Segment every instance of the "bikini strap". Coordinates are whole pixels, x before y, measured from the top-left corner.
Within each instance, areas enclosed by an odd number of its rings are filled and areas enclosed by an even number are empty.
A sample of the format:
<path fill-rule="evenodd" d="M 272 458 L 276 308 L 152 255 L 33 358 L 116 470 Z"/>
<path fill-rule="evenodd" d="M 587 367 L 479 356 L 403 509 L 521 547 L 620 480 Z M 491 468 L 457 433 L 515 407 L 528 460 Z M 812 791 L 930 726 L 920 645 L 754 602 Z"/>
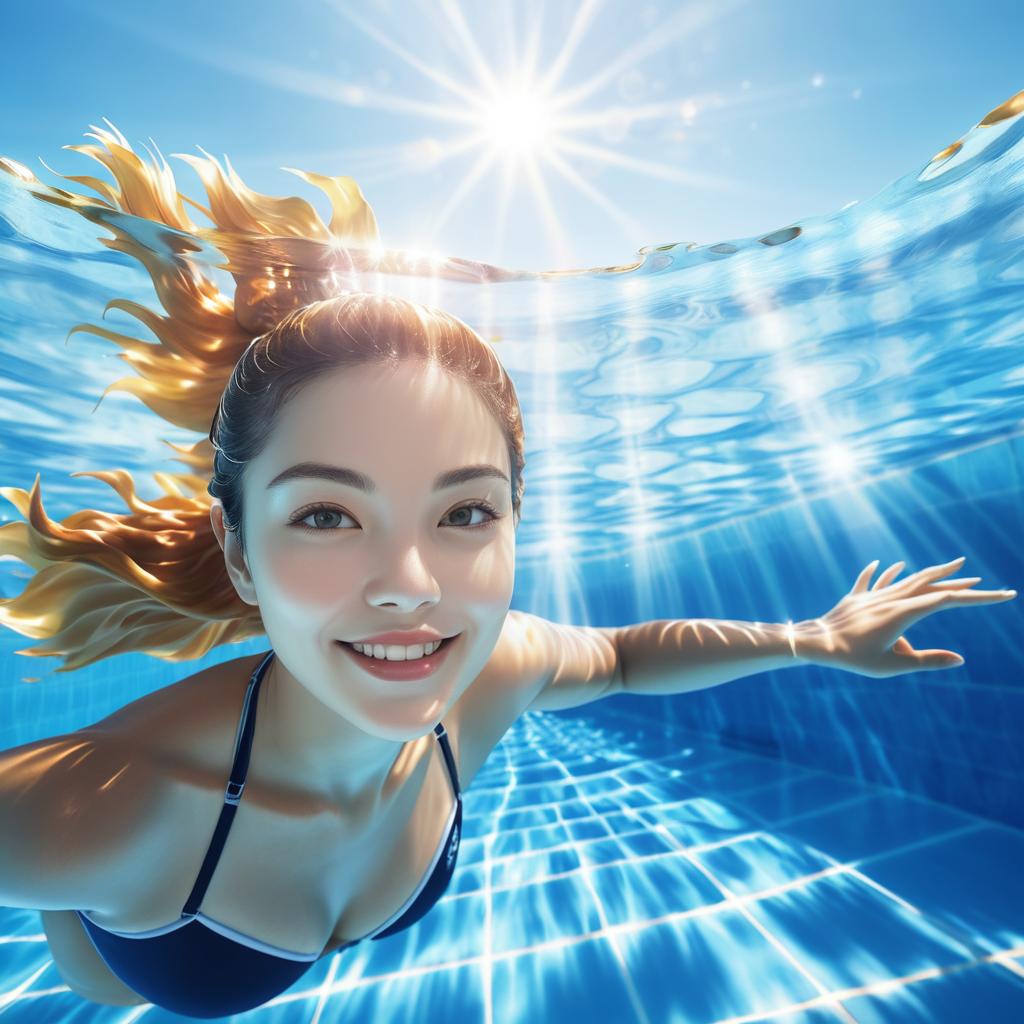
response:
<path fill-rule="evenodd" d="M 461 792 L 457 768 L 446 730 L 441 721 L 434 727 L 434 732 L 440 744 L 445 760 L 454 794 L 457 800 L 461 801 Z"/>
<path fill-rule="evenodd" d="M 266 668 L 275 653 L 271 649 L 254 670 L 249 682 L 236 734 L 233 762 L 221 812 L 203 862 L 183 911 L 183 916 L 193 917 L 197 914 L 222 852 L 243 792 L 249 764 L 255 727 L 255 714 L 260 687 Z"/>

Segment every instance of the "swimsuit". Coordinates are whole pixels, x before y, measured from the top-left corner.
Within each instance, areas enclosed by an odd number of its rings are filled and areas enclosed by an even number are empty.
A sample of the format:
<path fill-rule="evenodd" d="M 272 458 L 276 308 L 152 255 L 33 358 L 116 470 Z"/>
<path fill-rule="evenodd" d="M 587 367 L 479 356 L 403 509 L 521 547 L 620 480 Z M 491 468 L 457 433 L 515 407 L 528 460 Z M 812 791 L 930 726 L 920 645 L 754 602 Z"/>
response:
<path fill-rule="evenodd" d="M 102 928 L 81 911 L 77 912 L 96 950 L 109 967 L 125 984 L 154 1004 L 184 1015 L 206 1018 L 224 1016 L 255 1008 L 289 988 L 319 959 L 321 953 L 300 953 L 278 947 L 244 934 L 198 911 L 216 867 L 243 792 L 254 732 L 256 706 L 261 680 L 274 653 L 272 649 L 256 668 L 249 682 L 236 738 L 233 763 L 222 809 L 204 860 L 180 918 L 168 925 L 142 932 L 119 932 Z M 410 927 L 426 914 L 446 890 L 453 873 L 461 831 L 462 801 L 456 766 L 443 723 L 433 729 L 442 749 L 456 801 L 442 843 L 419 887 L 392 919 L 366 936 L 338 947 L 343 950 L 367 939 L 382 939 Z"/>

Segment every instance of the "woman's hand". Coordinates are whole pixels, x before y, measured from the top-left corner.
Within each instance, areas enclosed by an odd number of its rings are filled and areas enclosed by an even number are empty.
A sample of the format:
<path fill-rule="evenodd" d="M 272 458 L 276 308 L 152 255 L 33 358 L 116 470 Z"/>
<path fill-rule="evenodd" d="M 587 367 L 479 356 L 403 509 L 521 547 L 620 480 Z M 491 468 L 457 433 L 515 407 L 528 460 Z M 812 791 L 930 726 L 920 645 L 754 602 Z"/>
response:
<path fill-rule="evenodd" d="M 943 565 L 925 568 L 897 583 L 893 582 L 905 564 L 902 560 L 888 567 L 869 590 L 868 583 L 879 563 L 875 560 L 861 572 L 849 593 L 824 617 L 801 623 L 797 633 L 797 653 L 812 662 L 846 669 L 870 677 L 881 678 L 916 671 L 954 667 L 964 663 L 955 652 L 941 649 L 915 650 L 901 633 L 920 619 L 936 611 L 958 606 L 1000 602 L 1016 597 L 1015 590 L 980 591 L 971 589 L 981 578 L 940 579 L 961 566 L 965 558 L 961 557 Z"/>

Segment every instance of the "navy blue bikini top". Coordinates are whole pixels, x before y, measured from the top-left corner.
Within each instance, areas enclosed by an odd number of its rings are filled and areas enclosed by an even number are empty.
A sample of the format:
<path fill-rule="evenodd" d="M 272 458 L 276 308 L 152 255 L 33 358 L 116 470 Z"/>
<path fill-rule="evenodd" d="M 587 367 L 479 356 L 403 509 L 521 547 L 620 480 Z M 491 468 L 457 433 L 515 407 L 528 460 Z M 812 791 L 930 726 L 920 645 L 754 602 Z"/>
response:
<path fill-rule="evenodd" d="M 257 1007 L 292 986 L 321 956 L 321 952 L 301 953 L 277 947 L 244 934 L 201 913 L 199 908 L 219 860 L 244 788 L 255 725 L 256 706 L 261 680 L 274 653 L 272 649 L 255 669 L 248 686 L 236 740 L 233 763 L 222 809 L 204 860 L 180 919 L 148 931 L 125 933 L 102 928 L 81 911 L 76 911 L 100 957 L 125 984 L 154 1004 L 180 1014 L 202 1018 L 226 1016 Z M 424 880 L 395 915 L 372 933 L 338 948 L 345 949 L 369 939 L 382 939 L 410 927 L 425 915 L 447 889 L 455 866 L 461 830 L 462 801 L 455 761 L 442 722 L 433 729 L 443 753 L 456 801 L 444 837 Z"/>

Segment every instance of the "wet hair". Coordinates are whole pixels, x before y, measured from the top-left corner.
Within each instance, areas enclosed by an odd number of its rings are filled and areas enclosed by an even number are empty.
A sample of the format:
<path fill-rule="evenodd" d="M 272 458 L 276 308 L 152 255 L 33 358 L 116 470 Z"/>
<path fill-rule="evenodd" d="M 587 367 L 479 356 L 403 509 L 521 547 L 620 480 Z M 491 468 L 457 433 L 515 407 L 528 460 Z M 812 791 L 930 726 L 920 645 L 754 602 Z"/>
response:
<path fill-rule="evenodd" d="M 25 519 L 0 526 L 0 557 L 16 557 L 35 571 L 20 595 L 0 601 L 0 624 L 42 642 L 14 653 L 63 658 L 57 672 L 70 671 L 131 650 L 174 662 L 196 659 L 215 647 L 264 635 L 259 609 L 242 601 L 231 582 L 209 515 L 215 497 L 244 551 L 242 481 L 246 465 L 264 449 L 285 403 L 320 374 L 346 367 L 418 359 L 435 363 L 473 388 L 501 428 L 510 458 L 514 525 L 519 523 L 524 464 L 523 423 L 515 388 L 489 343 L 467 324 L 447 312 L 398 297 L 353 289 L 342 293 L 336 270 L 383 269 L 373 213 L 353 179 L 292 171 L 326 192 L 333 210 L 328 226 L 301 197 L 272 197 L 249 190 L 225 158 L 227 174 L 213 157 L 178 154 L 198 171 L 208 194 L 208 208 L 179 193 L 167 162 L 145 163 L 111 123 L 111 132 L 92 126 L 102 146 L 68 146 L 103 163 L 115 176 L 116 186 L 92 177 L 61 176 L 99 192 L 103 200 L 44 185 L 18 162 L 0 156 L 0 170 L 13 175 L 38 199 L 75 211 L 114 235 L 102 244 L 135 258 L 148 270 L 166 317 L 125 298 L 107 303 L 141 321 L 159 339 L 156 345 L 98 325 L 78 324 L 69 332 L 86 331 L 115 343 L 139 376 L 121 378 L 104 389 L 128 391 L 168 423 L 202 435 L 191 447 L 168 443 L 188 472 L 153 474 L 164 496 L 143 501 L 129 472 L 119 469 L 71 473 L 98 478 L 113 488 L 130 510 L 127 515 L 84 509 L 56 523 L 44 513 L 38 472 L 30 490 L 0 486 L 0 492 Z M 226 297 L 198 259 L 181 259 L 210 242 L 236 281 L 235 297 Z M 182 203 L 201 209 L 214 227 L 193 224 Z"/>

